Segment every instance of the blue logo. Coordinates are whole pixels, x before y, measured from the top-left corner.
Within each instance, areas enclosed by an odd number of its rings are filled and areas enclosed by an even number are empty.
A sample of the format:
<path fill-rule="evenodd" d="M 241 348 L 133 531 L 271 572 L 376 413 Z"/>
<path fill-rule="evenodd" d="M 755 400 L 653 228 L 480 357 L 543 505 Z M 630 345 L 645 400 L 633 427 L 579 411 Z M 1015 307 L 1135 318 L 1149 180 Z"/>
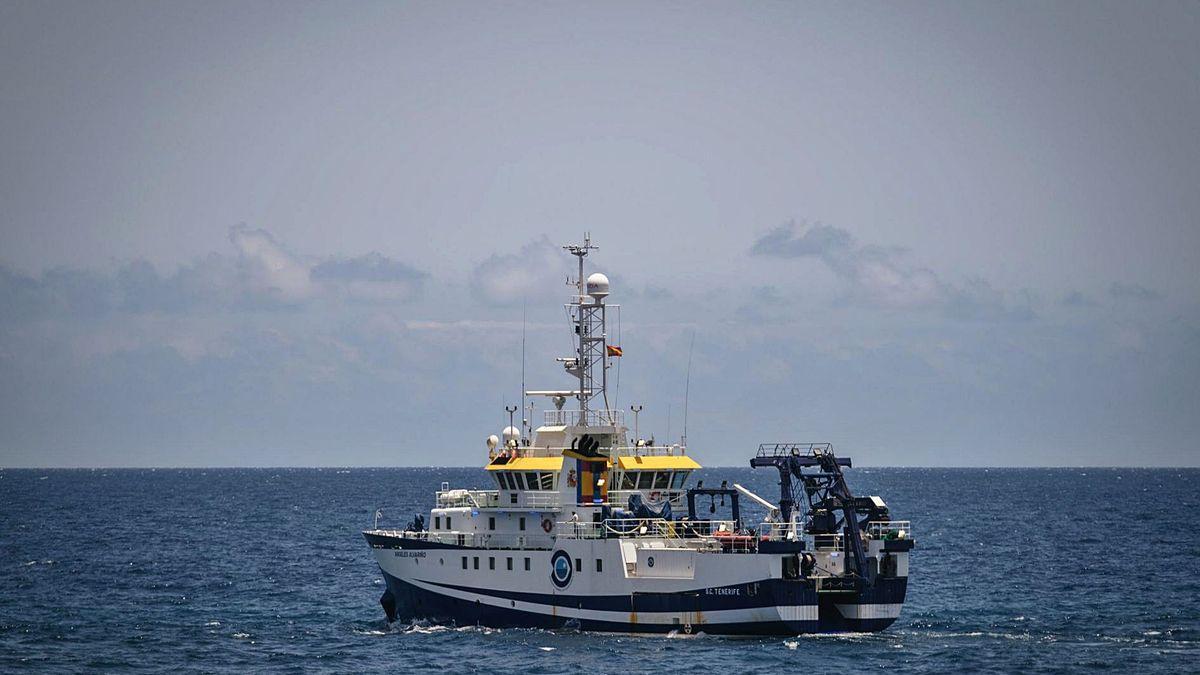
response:
<path fill-rule="evenodd" d="M 559 550 L 554 553 L 551 559 L 551 578 L 553 583 L 559 588 L 566 588 L 570 583 L 572 576 L 572 564 L 570 556 L 564 551 Z"/>
<path fill-rule="evenodd" d="M 655 564 L 654 557 L 650 555 L 647 559 L 647 566 L 652 568 Z"/>

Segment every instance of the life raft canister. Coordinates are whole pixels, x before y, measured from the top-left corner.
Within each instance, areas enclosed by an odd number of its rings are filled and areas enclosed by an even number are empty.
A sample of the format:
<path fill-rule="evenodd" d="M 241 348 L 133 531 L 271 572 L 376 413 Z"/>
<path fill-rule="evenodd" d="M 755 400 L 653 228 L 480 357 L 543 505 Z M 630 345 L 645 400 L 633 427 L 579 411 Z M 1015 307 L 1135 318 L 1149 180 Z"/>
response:
<path fill-rule="evenodd" d="M 546 533 L 550 533 L 553 527 L 552 521 L 548 517 L 542 521 L 542 528 Z"/>

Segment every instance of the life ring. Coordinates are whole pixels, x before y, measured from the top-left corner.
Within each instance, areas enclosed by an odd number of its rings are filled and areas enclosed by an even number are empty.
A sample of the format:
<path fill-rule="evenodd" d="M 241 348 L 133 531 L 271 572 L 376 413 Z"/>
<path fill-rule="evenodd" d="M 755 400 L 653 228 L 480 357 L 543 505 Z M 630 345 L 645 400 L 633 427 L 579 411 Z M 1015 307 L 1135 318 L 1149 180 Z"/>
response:
<path fill-rule="evenodd" d="M 547 518 L 542 521 L 542 528 L 546 533 L 550 533 L 553 528 L 553 522 Z"/>

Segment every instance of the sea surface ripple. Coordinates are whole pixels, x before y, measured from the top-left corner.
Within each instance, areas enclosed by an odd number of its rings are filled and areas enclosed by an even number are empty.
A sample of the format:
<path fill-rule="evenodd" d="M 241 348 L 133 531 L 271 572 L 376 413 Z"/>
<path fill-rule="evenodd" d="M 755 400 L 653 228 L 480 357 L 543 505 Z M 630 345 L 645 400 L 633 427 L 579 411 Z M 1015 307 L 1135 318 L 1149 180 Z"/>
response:
<path fill-rule="evenodd" d="M 442 480 L 457 486 L 485 486 L 487 477 L 477 469 L 357 469 L 0 470 L 0 670 L 36 668 L 59 671 L 413 671 L 558 673 L 749 671 L 1023 672 L 1052 673 L 1085 671 L 1194 672 L 1200 667 L 1200 540 L 1197 533 L 1200 469 L 853 469 L 847 474 L 856 493 L 883 495 L 897 518 L 912 520 L 916 539 L 908 599 L 898 623 L 882 634 L 746 639 L 695 636 L 650 637 L 410 624 L 387 626 L 380 608 L 381 577 L 360 534 L 380 507 L 388 524 L 404 524 L 416 511 L 426 512 Z M 767 471 L 705 469 L 705 482 L 736 481 L 774 499 L 777 479 Z"/>

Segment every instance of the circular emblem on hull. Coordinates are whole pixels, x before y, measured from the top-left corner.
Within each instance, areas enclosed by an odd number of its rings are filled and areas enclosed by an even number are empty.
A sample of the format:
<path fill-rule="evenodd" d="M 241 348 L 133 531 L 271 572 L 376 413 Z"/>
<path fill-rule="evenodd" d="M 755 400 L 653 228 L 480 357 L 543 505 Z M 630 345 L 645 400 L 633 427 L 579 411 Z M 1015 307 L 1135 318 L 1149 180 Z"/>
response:
<path fill-rule="evenodd" d="M 564 551 L 560 550 L 554 553 L 551 559 L 551 579 L 555 586 L 561 589 L 565 588 L 569 585 L 572 578 L 572 565 L 570 556 Z"/>
<path fill-rule="evenodd" d="M 648 567 L 654 567 L 655 563 L 654 557 L 650 555 L 647 559 L 647 563 Z"/>

